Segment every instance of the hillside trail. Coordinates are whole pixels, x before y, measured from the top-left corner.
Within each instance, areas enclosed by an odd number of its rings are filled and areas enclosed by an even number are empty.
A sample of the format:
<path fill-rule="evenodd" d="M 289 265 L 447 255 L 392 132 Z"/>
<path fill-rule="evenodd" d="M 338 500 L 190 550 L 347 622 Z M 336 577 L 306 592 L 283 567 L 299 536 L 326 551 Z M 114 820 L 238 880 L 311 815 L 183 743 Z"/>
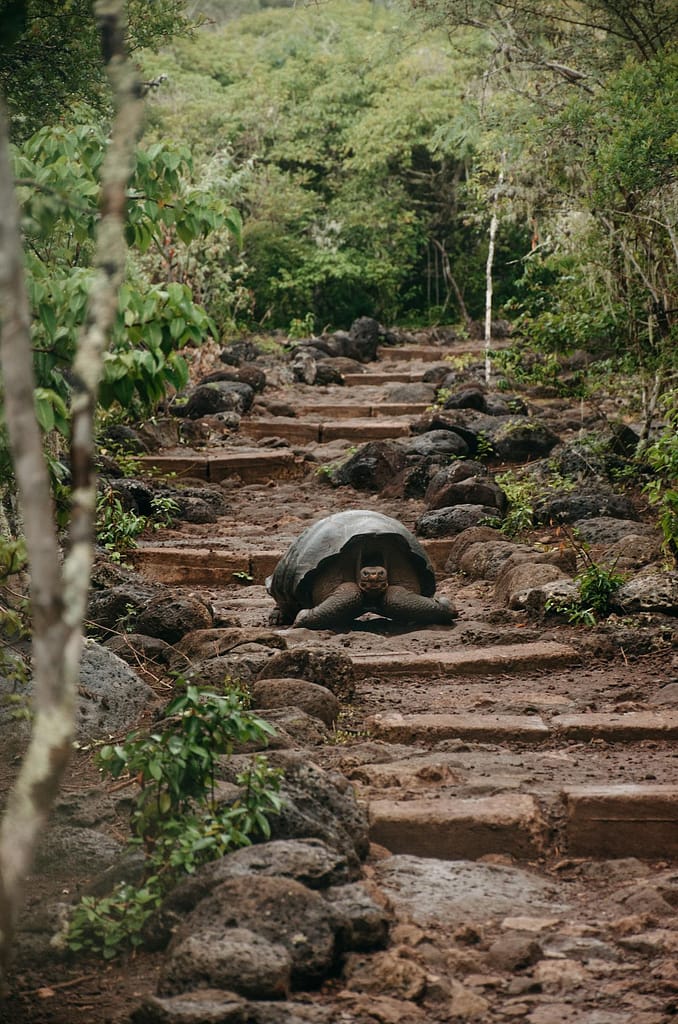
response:
<path fill-rule="evenodd" d="M 399 919 L 380 987 L 375 982 L 365 1002 L 384 1001 L 374 1020 L 389 1020 L 388 998 L 404 999 L 414 1020 L 429 1020 L 400 969 L 413 963 L 450 988 L 450 1020 L 526 1020 L 533 1024 L 658 1024 L 678 1015 L 678 868 L 678 778 L 676 658 L 669 647 L 632 657 L 619 645 L 612 655 L 595 630 L 530 619 L 495 605 L 490 582 L 453 575 L 444 568 L 452 538 L 422 541 L 437 571 L 438 593 L 454 601 L 461 615 L 452 627 L 398 628 L 370 615 L 345 632 L 279 629 L 289 648 L 320 647 L 349 655 L 357 678 L 355 698 L 344 706 L 333 740 L 310 750 L 317 764 L 343 771 L 368 809 L 373 847 L 365 873 L 389 897 Z M 327 483 L 327 467 L 367 440 L 406 437 L 427 405 L 388 401 L 393 385 L 418 382 L 435 361 L 469 352 L 467 344 L 445 348 L 425 344 L 381 348 L 378 360 L 340 386 L 285 385 L 278 396 L 295 415 L 270 416 L 275 390 L 242 421 L 237 438 L 210 445 L 195 458 L 209 463 L 208 478 L 227 488 L 232 511 L 214 526 L 183 526 L 143 545 L 137 565 L 149 578 L 206 591 L 222 618 L 255 628 L 266 624 L 273 607 L 263 582 L 289 544 L 312 521 L 345 508 L 369 508 L 397 518 L 411 530 L 424 508 L 421 499 L 389 498 Z M 185 451 L 148 460 L 180 474 L 196 472 Z M 541 527 L 531 539 L 549 546 L 560 543 L 555 530 Z"/>
<path fill-rule="evenodd" d="M 369 815 L 371 846 L 363 875 L 373 898 L 390 903 L 395 918 L 387 951 L 354 956 L 349 973 L 303 998 L 330 1009 L 331 1021 L 351 1022 L 520 1021 L 539 1024 L 666 1024 L 678 1017 L 678 747 L 678 689 L 676 656 L 669 645 L 647 650 L 631 642 L 636 624 L 619 625 L 628 642 L 610 642 L 609 632 L 529 617 L 496 604 L 491 580 L 473 580 L 445 568 L 453 537 L 422 541 L 436 570 L 438 593 L 454 601 L 460 616 L 451 627 L 403 628 L 369 614 L 344 631 L 275 628 L 290 649 L 336 651 L 352 660 L 356 683 L 334 730 L 305 749 L 304 757 L 346 776 Z M 434 363 L 470 351 L 459 345 L 418 344 L 384 348 L 362 374 L 346 374 L 343 387 L 273 381 L 234 434 L 213 423 L 199 444 L 179 446 L 145 458 L 147 465 L 184 479 L 218 482 L 227 494 L 229 511 L 214 524 L 182 524 L 147 537 L 135 555 L 136 569 L 151 581 L 207 596 L 219 621 L 262 630 L 275 606 L 263 585 L 280 557 L 305 526 L 330 513 L 353 508 L 373 509 L 394 517 L 413 530 L 424 501 L 331 486 L 327 470 L 368 439 L 406 438 L 427 404 L 389 401 L 389 392 L 395 384 L 417 383 Z M 28 1021 L 126 1021 L 140 994 L 152 990 L 156 960 L 143 954 L 130 963 L 72 979 Z M 562 540 L 555 529 L 541 526 L 529 541 L 556 548 Z M 530 399 L 531 412 L 540 415 L 540 400 Z"/>

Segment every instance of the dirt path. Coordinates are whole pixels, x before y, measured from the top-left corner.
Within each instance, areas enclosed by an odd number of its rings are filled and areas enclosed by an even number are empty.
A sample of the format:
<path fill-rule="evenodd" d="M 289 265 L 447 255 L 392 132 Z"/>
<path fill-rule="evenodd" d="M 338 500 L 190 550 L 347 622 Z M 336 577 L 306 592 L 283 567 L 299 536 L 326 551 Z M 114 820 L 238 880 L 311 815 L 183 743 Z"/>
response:
<path fill-rule="evenodd" d="M 614 658 L 599 659 L 605 638 L 585 628 L 537 622 L 497 607 L 488 581 L 472 581 L 444 570 L 450 540 L 425 543 L 437 569 L 439 593 L 455 600 L 461 615 L 452 628 L 397 629 L 372 616 L 345 632 L 281 629 L 289 648 L 315 646 L 349 655 L 358 677 L 354 699 L 344 705 L 336 733 L 310 752 L 318 764 L 344 772 L 369 810 L 373 847 L 365 872 L 370 885 L 393 903 L 398 920 L 387 952 L 353 959 L 346 976 L 310 999 L 309 1010 L 329 1007 L 332 1021 L 527 1021 L 531 1024 L 664 1024 L 678 1016 L 678 869 L 678 689 L 675 656 L 669 646 L 633 657 L 618 647 Z M 424 407 L 388 402 L 388 389 L 396 382 L 415 382 L 445 351 L 417 348 L 382 351 L 382 358 L 345 386 L 286 385 L 277 396 L 300 412 L 296 417 L 273 417 L 262 406 L 244 419 L 239 432 L 195 453 L 177 449 L 147 460 L 165 469 L 223 482 L 230 510 L 217 524 L 182 526 L 144 543 L 137 565 L 148 578 L 206 593 L 221 619 L 255 627 L 266 626 L 273 605 L 262 584 L 286 547 L 311 521 L 338 510 L 365 507 L 396 517 L 411 529 L 424 508 L 421 499 L 392 498 L 330 486 L 325 468 L 351 447 L 371 438 L 405 437 Z M 109 981 L 124 993 L 122 1007 L 108 1002 L 100 980 L 76 986 L 85 1009 L 71 1004 L 68 1021 L 123 1020 L 135 993 L 149 988 L 137 967 L 126 980 L 112 967 Z M 93 985 L 106 1015 L 90 1017 Z M 313 1020 L 297 1008 L 274 1020 Z M 66 1020 L 43 1009 L 39 1020 Z M 546 529 L 536 539 L 555 540 Z"/>

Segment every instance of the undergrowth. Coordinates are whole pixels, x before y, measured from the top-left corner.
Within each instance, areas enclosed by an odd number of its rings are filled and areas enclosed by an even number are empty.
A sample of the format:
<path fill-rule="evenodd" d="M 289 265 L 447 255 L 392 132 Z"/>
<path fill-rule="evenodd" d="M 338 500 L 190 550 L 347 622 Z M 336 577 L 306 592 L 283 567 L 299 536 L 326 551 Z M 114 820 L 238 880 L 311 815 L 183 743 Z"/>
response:
<path fill-rule="evenodd" d="M 107 897 L 83 896 L 71 915 L 64 941 L 71 951 L 99 954 L 108 960 L 143 943 L 143 926 L 166 894 L 182 875 L 191 874 L 202 864 L 220 857 L 231 850 L 251 843 L 254 837 L 270 837 L 269 817 L 280 810 L 282 803 L 279 793 L 281 774 L 260 755 L 253 758 L 248 768 L 237 777 L 241 793 L 235 801 L 220 799 L 216 777 L 218 757 L 231 754 L 236 746 L 255 741 L 262 744 L 275 730 L 248 710 L 246 694 L 232 686 L 222 694 L 204 691 L 190 684 L 165 708 L 162 728 L 148 732 L 132 731 L 121 744 L 102 746 L 96 759 L 102 773 L 116 780 L 124 776 L 136 781 L 140 788 L 131 817 L 130 848 L 141 848 L 145 855 L 144 878 L 137 886 L 121 881 Z"/>

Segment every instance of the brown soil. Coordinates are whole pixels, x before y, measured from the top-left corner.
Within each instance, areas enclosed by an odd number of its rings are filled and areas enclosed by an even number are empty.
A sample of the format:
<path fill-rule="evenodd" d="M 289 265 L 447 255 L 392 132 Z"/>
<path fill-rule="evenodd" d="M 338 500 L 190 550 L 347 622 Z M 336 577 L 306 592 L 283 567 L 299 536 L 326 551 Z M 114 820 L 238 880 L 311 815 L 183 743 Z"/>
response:
<path fill-rule="evenodd" d="M 428 794 L 475 795 L 507 791 L 554 795 L 564 783 L 678 783 L 678 752 L 672 742 L 652 739 L 621 743 L 549 741 L 537 747 L 520 743 L 459 743 L 382 748 L 368 737 L 365 721 L 377 712 L 462 712 L 552 716 L 565 713 L 675 710 L 678 699 L 672 621 L 659 617 L 614 622 L 595 630 L 558 623 L 537 623 L 493 607 L 491 585 L 440 574 L 439 592 L 453 598 L 461 613 L 453 629 L 400 630 L 371 617 L 346 633 L 321 632 L 313 640 L 349 653 L 419 653 L 550 639 L 573 645 L 583 656 L 579 665 L 445 679 L 420 676 L 359 679 L 354 700 L 344 708 L 336 735 L 312 753 L 320 765 L 342 769 L 364 799 L 378 791 L 402 800 Z M 605 1024 L 660 1024 L 678 1015 L 678 979 L 667 951 L 653 955 L 627 953 L 630 969 L 587 964 L 575 994 L 520 984 L 526 973 L 516 970 L 513 981 L 476 983 L 489 1005 L 477 1020 L 525 1019 L 546 1024 L 575 1021 Z M 236 551 L 282 551 L 309 521 L 342 508 L 368 507 L 395 516 L 411 529 L 424 504 L 419 500 L 388 499 L 330 487 L 314 469 L 302 479 L 248 485 L 226 482 L 230 512 L 219 523 L 166 530 L 159 540 L 170 545 L 210 545 Z M 107 966 L 96 960 L 19 962 L 0 1019 L 8 1024 L 122 1024 L 144 994 L 153 992 L 161 956 L 142 952 Z M 625 915 L 613 899 L 628 879 L 663 878 L 672 865 L 667 861 L 629 861 L 623 869 L 610 862 L 598 872 L 595 861 L 572 857 L 556 843 L 527 866 L 568 896 L 571 934 L 599 935 Z M 193 586 L 211 599 L 216 615 L 237 616 L 243 626 L 265 626 L 273 605 L 262 586 L 231 583 L 217 589 Z M 458 965 L 449 974 L 459 980 L 482 972 L 463 969 L 460 929 L 437 924 L 411 942 L 409 956 L 433 971 L 437 953 L 456 943 Z M 71 900 L 86 882 L 62 865 L 58 877 L 32 877 L 27 884 L 27 905 L 32 909 L 58 893 Z M 310 998 L 336 1007 L 338 1020 L 389 1020 L 383 1007 L 371 1017 L 349 999 L 341 981 L 335 979 Z M 371 766 L 380 761 L 393 762 L 400 757 L 438 760 L 439 767 L 387 783 L 376 781 Z M 102 785 L 87 750 L 72 760 L 63 792 L 82 792 Z M 287 401 L 346 400 L 341 389 L 316 389 L 296 384 L 281 391 Z M 675 928 L 677 918 L 654 918 L 651 910 L 627 926 L 632 929 Z M 496 921 L 474 938 L 471 930 L 465 940 L 487 945 L 500 931 Z M 146 676 L 162 702 L 167 696 L 167 681 L 151 673 Z M 375 848 L 365 870 L 368 878 L 387 851 Z M 307 631 L 286 631 L 290 645 L 307 643 Z M 319 460 L 340 452 L 306 445 Z M 532 539 L 553 542 L 555 534 L 542 529 Z M 218 365 L 202 354 L 200 372 Z M 512 864 L 512 857 L 492 855 L 490 862 Z M 16 765 L 2 771 L 4 791 Z M 446 757 L 455 759 L 451 771 L 439 769 Z M 403 923 L 399 948 L 409 945 Z M 423 1020 L 463 1019 L 434 1015 Z M 121 819 L 116 827 L 123 836 L 126 823 Z"/>

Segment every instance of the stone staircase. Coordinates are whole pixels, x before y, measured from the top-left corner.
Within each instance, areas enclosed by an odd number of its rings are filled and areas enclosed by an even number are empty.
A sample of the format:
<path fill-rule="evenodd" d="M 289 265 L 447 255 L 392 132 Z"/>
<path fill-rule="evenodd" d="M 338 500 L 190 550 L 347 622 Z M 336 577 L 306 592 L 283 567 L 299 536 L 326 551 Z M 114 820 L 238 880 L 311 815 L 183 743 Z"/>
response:
<path fill-rule="evenodd" d="M 601 692 L 590 692 L 576 630 L 534 629 L 487 625 L 488 595 L 478 595 L 461 581 L 459 622 L 452 630 L 424 629 L 394 636 L 357 629 L 345 634 L 282 630 L 289 647 L 319 646 L 349 654 L 358 686 L 346 742 L 318 750 L 318 761 L 345 771 L 368 808 L 373 841 L 394 853 L 446 859 L 472 859 L 496 854 L 530 863 L 561 857 L 672 859 L 678 857 L 678 756 L 670 750 L 678 735 L 678 712 L 652 705 L 652 694 L 641 708 L 619 711 L 614 689 L 617 679 L 633 681 L 633 666 L 610 664 Z M 242 421 L 237 445 L 224 445 L 205 452 L 173 451 L 143 459 L 148 469 L 236 487 L 249 512 L 199 532 L 188 529 L 140 546 L 135 563 L 150 579 L 172 585 L 209 588 L 222 613 L 237 612 L 244 624 L 263 624 L 272 605 L 262 586 L 288 544 L 307 524 L 285 513 L 290 502 L 302 500 L 309 521 L 345 507 L 373 507 L 413 524 L 411 506 L 320 485 L 304 447 L 342 440 L 356 445 L 369 440 L 407 437 L 426 405 L 389 403 L 381 390 L 392 383 L 420 381 L 426 368 L 446 354 L 438 347 L 406 346 L 381 350 L 379 361 L 359 373 L 345 376 L 345 387 L 298 388 L 293 400 L 298 416 L 252 416 Z M 423 541 L 442 582 L 450 540 Z"/>

